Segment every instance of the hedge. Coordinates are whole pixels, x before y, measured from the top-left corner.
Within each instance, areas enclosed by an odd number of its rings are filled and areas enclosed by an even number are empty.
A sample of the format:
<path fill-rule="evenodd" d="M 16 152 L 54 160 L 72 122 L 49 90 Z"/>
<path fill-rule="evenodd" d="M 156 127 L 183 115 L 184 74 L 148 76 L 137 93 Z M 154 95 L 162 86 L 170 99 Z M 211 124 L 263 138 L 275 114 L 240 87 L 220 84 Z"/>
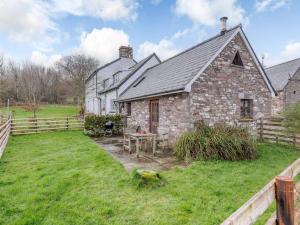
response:
<path fill-rule="evenodd" d="M 105 124 L 110 121 L 114 124 L 113 130 L 113 134 L 116 135 L 122 134 L 122 130 L 124 126 L 124 117 L 120 115 L 91 115 L 85 117 L 85 130 L 87 135 L 97 137 L 104 136 L 105 132 Z"/>

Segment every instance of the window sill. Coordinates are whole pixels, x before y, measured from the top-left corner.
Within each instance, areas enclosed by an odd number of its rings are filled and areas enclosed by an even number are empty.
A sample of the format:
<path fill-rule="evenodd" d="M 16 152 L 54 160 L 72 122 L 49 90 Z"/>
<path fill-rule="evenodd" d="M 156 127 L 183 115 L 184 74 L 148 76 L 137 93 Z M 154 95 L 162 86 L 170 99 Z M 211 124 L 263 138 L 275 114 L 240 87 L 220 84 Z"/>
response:
<path fill-rule="evenodd" d="M 231 64 L 231 67 L 242 69 L 244 69 L 244 66 L 242 66 Z"/>
<path fill-rule="evenodd" d="M 256 120 L 252 118 L 251 118 L 241 118 L 240 117 L 239 122 L 252 122 Z"/>

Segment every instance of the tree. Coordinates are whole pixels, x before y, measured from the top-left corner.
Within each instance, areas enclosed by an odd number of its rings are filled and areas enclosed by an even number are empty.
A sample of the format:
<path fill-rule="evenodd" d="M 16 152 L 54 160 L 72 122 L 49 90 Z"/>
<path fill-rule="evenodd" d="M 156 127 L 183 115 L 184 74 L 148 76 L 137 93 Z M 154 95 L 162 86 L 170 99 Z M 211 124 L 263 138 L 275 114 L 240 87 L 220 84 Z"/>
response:
<path fill-rule="evenodd" d="M 42 97 L 43 99 L 45 87 L 43 85 L 43 79 L 45 75 L 45 68 L 40 66 L 35 65 L 29 62 L 27 62 L 23 64 L 21 73 L 20 74 L 20 90 L 25 102 L 29 108 L 29 110 L 33 112 L 34 117 L 36 117 L 36 113 L 39 107 Z"/>
<path fill-rule="evenodd" d="M 59 70 L 63 72 L 66 76 L 70 77 L 72 80 L 73 89 L 78 100 L 82 107 L 84 103 L 85 99 L 85 81 L 90 74 L 97 68 L 99 63 L 96 59 L 82 55 L 69 55 L 71 56 L 66 56 L 61 59 L 57 64 Z"/>

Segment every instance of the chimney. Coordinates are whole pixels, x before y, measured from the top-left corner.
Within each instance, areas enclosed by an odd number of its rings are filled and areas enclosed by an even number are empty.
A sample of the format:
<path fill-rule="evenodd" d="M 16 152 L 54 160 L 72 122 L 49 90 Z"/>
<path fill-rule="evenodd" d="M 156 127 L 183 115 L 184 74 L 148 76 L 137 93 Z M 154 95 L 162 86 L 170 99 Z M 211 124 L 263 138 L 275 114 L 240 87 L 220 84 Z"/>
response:
<path fill-rule="evenodd" d="M 222 17 L 221 19 L 220 17 L 221 25 L 221 34 L 224 34 L 226 32 L 227 28 L 227 23 L 228 17 Z"/>
<path fill-rule="evenodd" d="M 132 59 L 133 57 L 133 49 L 131 47 L 127 46 L 121 46 L 119 49 L 119 57 L 122 58 L 128 58 Z"/>

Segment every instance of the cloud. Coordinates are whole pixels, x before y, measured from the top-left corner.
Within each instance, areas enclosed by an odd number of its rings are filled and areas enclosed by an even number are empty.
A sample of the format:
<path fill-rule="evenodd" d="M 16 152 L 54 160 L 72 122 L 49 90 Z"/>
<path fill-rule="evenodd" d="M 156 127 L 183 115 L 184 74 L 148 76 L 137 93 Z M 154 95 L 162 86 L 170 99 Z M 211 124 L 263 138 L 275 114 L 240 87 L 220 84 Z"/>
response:
<path fill-rule="evenodd" d="M 261 1 L 257 1 L 255 5 L 255 8 L 257 12 L 262 12 L 268 10 L 274 11 L 275 10 L 285 6 L 289 3 L 289 0 L 259 0 Z"/>
<path fill-rule="evenodd" d="M 235 24 L 239 23 L 244 22 L 246 23 L 248 19 L 245 16 L 245 10 L 241 6 L 237 5 L 236 0 L 225 0 L 227 1 L 221 0 L 177 0 L 175 7 L 175 14 L 182 16 L 186 16 L 194 22 L 194 23 L 209 26 L 215 26 L 219 20 L 222 16 L 226 16 L 230 19 L 228 20 L 229 24 Z"/>
<path fill-rule="evenodd" d="M 144 58 L 153 53 L 154 52 L 163 60 L 173 56 L 179 53 L 180 49 L 176 47 L 176 41 L 184 37 L 190 32 L 193 31 L 190 29 L 184 29 L 186 30 L 179 31 L 175 33 L 172 37 L 168 39 L 166 38 L 161 39 L 158 43 L 154 43 L 149 41 L 147 41 L 143 43 L 139 46 L 138 53 L 139 58 Z"/>
<path fill-rule="evenodd" d="M 81 40 L 80 45 L 75 51 L 75 52 L 84 54 L 98 59 L 101 63 L 105 63 L 117 58 L 118 56 L 118 50 L 121 45 L 129 45 L 129 36 L 122 30 L 117 30 L 110 28 L 105 27 L 101 29 L 95 29 L 89 33 L 83 33 L 81 36 Z"/>
<path fill-rule="evenodd" d="M 59 38 L 58 30 L 56 24 L 51 20 L 50 15 L 45 4 L 43 2 L 34 0 L 1 0 L 0 7 L 0 32 L 8 35 L 9 39 L 19 42 L 29 43 L 35 47 L 41 49 L 47 49 L 49 45 L 58 42 Z"/>
<path fill-rule="evenodd" d="M 17 42 L 26 43 L 40 51 L 51 51 L 52 44 L 60 43 L 68 35 L 60 30 L 56 21 L 65 14 L 70 14 L 76 16 L 80 16 L 95 17 L 104 20 L 134 20 L 137 16 L 137 12 L 138 4 L 137 0 L 55 0 L 0 0 L 0 32 L 8 36 L 9 39 Z"/>
<path fill-rule="evenodd" d="M 282 62 L 291 60 L 296 58 L 300 58 L 300 42 L 290 42 L 286 44 L 283 49 L 278 56 L 274 56 L 267 53 L 264 54 L 265 58 L 265 63 L 263 63 L 267 66 L 271 66 Z"/>
<path fill-rule="evenodd" d="M 56 54 L 51 55 L 49 56 L 45 54 L 38 51 L 33 51 L 31 55 L 31 61 L 36 64 L 41 65 L 48 67 L 50 67 L 54 66 L 56 62 L 60 60 L 62 57 L 62 55 Z"/>
<path fill-rule="evenodd" d="M 131 20 L 135 20 L 137 16 L 137 12 L 138 4 L 137 0 L 71 0 L 73 1 L 67 0 L 53 0 L 53 10 L 57 12 L 66 13 L 77 16 L 86 16 L 99 18 L 105 20 L 120 20 L 124 19 Z"/>

